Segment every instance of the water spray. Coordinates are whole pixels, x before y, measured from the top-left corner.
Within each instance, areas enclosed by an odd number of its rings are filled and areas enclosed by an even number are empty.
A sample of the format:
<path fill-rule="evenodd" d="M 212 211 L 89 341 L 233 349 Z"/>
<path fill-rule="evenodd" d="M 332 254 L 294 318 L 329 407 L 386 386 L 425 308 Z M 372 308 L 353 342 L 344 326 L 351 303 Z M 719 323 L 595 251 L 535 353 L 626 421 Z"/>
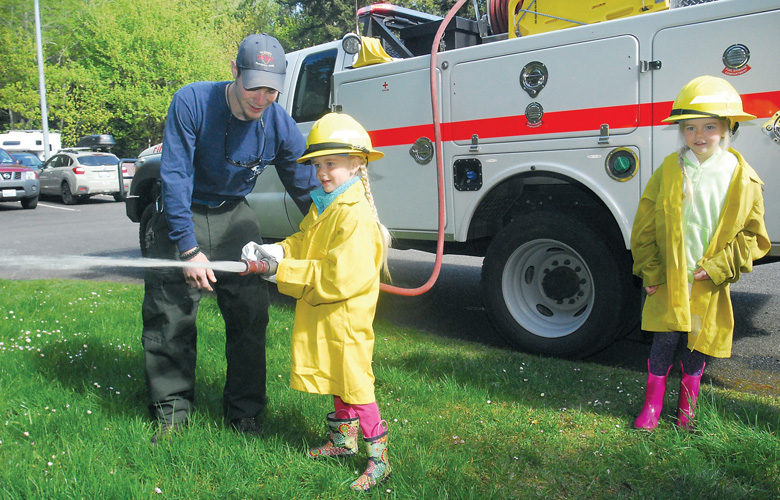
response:
<path fill-rule="evenodd" d="M 243 274 L 256 274 L 264 272 L 269 264 L 261 261 L 219 261 L 201 262 L 179 261 L 163 259 L 139 258 L 118 258 L 64 255 L 53 258 L 49 257 L 2 255 L 0 261 L 4 269 L 16 267 L 44 269 L 67 270 L 85 269 L 103 267 L 156 268 L 164 268 L 168 267 L 181 268 L 210 269 L 216 271 L 229 272 Z"/>

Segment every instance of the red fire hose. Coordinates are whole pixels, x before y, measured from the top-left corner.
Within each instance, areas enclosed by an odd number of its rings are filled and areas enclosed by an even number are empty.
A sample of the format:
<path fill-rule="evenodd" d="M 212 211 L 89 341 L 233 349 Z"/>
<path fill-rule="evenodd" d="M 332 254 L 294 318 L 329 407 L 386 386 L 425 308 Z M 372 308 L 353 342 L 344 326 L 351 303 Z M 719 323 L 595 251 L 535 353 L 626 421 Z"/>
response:
<path fill-rule="evenodd" d="M 404 296 L 415 296 L 423 294 L 432 288 L 438 278 L 441 269 L 444 241 L 445 211 L 444 182 L 441 134 L 441 126 L 439 112 L 439 100 L 437 88 L 437 59 L 439 44 L 444 32 L 452 18 L 467 0 L 459 0 L 451 9 L 441 23 L 433 40 L 430 63 L 430 79 L 436 161 L 437 168 L 438 206 L 438 226 L 436 252 L 434 268 L 430 277 L 426 283 L 420 287 L 411 289 L 398 287 L 384 283 L 379 286 L 382 291 Z"/>
<path fill-rule="evenodd" d="M 493 34 L 498 34 L 507 33 L 510 27 L 509 24 L 509 8 L 510 0 L 488 0 L 487 8 L 489 21 Z M 515 15 L 523 5 L 523 1 L 522 0 L 517 3 Z M 516 29 L 513 25 L 511 28 Z"/>

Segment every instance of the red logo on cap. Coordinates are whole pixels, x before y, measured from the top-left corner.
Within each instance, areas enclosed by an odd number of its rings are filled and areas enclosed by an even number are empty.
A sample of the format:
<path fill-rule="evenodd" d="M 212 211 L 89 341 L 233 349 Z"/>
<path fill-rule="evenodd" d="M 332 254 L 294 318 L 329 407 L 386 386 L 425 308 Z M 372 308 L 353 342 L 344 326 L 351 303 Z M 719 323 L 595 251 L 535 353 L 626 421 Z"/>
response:
<path fill-rule="evenodd" d="M 271 65 L 273 62 L 273 57 L 270 52 L 261 52 L 257 57 L 257 59 L 260 64 L 267 65 Z"/>

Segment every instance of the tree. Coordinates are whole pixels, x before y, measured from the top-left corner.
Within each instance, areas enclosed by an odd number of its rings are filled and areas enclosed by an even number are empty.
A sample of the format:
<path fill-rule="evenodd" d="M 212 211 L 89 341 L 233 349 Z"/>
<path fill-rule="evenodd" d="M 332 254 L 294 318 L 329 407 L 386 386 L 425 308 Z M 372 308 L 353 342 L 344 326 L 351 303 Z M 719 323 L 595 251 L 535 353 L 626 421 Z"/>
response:
<path fill-rule="evenodd" d="M 229 65 L 233 31 L 230 17 L 215 15 L 210 2 L 206 0 L 95 0 L 75 20 L 81 28 L 73 32 L 75 43 L 71 58 L 66 65 L 71 77 L 67 83 L 53 91 L 61 94 L 62 106 L 56 115 L 68 124 L 63 132 L 65 142 L 71 143 L 84 133 L 109 133 L 115 136 L 120 154 L 129 155 L 161 140 L 167 108 L 173 93 L 185 84 L 198 80 L 217 80 L 230 78 Z"/>
<path fill-rule="evenodd" d="M 0 79 L 0 128 L 41 128 L 41 121 L 37 54 L 35 35 L 35 24 L 33 4 L 30 0 L 0 0 L 3 16 L 0 20 L 0 63 L 4 71 Z M 59 80 L 57 69 L 69 60 L 69 52 L 74 43 L 71 34 L 75 26 L 69 23 L 85 8 L 84 0 L 61 0 L 57 2 L 40 1 L 40 15 L 47 95 Z M 47 98 L 49 117 L 58 106 L 56 96 L 53 101 Z"/>
<path fill-rule="evenodd" d="M 35 121 L 36 109 L 40 111 L 40 101 L 37 89 L 37 79 L 38 75 L 35 57 L 35 41 L 25 37 L 18 30 L 10 29 L 4 29 L 0 34 L 0 67 L 5 68 L 0 78 L 0 103 L 2 103 L 3 122 L 7 122 L 11 128 L 28 128 L 39 125 L 41 120 Z"/>
<path fill-rule="evenodd" d="M 41 11 L 50 127 L 62 130 L 64 144 L 73 145 L 81 135 L 103 133 L 113 134 L 117 142 L 115 151 L 122 156 L 134 155 L 149 145 L 160 141 L 168 106 L 174 92 L 187 83 L 200 80 L 222 80 L 230 78 L 230 61 L 234 58 L 239 42 L 251 28 L 250 23 L 235 16 L 235 4 L 205 0 L 61 0 Z M 0 78 L 0 124 L 10 127 L 40 128 L 40 114 L 32 10 L 29 0 L 0 0 L 5 12 L 4 24 L 0 23 L 0 60 L 5 72 Z"/>
<path fill-rule="evenodd" d="M 358 9 L 375 2 L 363 0 L 309 0 L 304 2 L 296 0 L 279 0 L 281 4 L 286 6 L 290 14 L 296 21 L 290 25 L 291 30 L 288 36 L 292 42 L 288 50 L 295 50 L 341 38 L 345 33 L 354 32 L 356 28 L 356 13 Z M 444 16 L 456 2 L 443 0 L 399 0 L 391 3 L 404 7 L 436 15 Z M 475 19 L 472 2 L 467 2 L 459 11 L 460 16 Z M 484 15 L 486 0 L 480 0 L 480 10 Z"/>

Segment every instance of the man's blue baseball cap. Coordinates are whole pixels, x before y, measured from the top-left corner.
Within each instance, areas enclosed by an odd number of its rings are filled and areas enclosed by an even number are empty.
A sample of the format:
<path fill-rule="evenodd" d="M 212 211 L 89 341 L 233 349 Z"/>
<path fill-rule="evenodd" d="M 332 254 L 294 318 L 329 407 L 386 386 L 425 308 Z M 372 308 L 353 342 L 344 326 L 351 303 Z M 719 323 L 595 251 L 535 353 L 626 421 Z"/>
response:
<path fill-rule="evenodd" d="M 254 34 L 247 36 L 241 43 L 236 58 L 236 66 L 241 69 L 243 85 L 246 90 L 255 89 L 261 87 L 267 87 L 281 92 L 284 83 L 286 70 L 286 60 L 284 50 L 276 38 L 265 34 Z"/>

